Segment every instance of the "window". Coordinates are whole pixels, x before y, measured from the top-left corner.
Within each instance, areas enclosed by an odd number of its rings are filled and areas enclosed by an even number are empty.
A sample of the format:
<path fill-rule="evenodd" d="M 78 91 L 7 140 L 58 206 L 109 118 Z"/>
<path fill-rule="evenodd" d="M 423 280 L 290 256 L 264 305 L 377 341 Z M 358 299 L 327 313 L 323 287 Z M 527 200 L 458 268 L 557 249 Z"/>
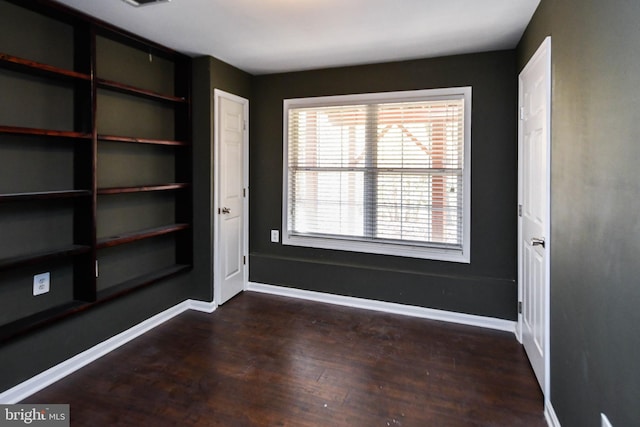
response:
<path fill-rule="evenodd" d="M 471 87 L 284 100 L 284 145 L 283 240 L 285 244 L 463 262 L 470 262 L 470 173 Z"/>

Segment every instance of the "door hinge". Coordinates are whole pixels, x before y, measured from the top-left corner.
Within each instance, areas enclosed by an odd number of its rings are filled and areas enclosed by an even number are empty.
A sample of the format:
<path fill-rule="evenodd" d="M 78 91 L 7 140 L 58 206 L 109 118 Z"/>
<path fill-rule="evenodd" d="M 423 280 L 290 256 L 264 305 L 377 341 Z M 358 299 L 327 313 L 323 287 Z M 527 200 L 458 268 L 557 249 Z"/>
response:
<path fill-rule="evenodd" d="M 520 120 L 524 120 L 525 115 L 524 112 L 524 107 L 520 107 Z"/>
<path fill-rule="evenodd" d="M 522 217 L 522 214 L 523 208 L 521 204 L 519 204 L 518 207 L 518 216 L 521 217 Z"/>
<path fill-rule="evenodd" d="M 243 256 L 243 265 L 246 265 L 246 256 Z"/>
<path fill-rule="evenodd" d="M 243 188 L 243 197 L 247 198 L 246 197 L 246 188 Z"/>
<path fill-rule="evenodd" d="M 247 122 L 245 121 L 247 120 L 243 121 L 243 130 L 245 130 L 246 132 L 247 126 Z"/>
<path fill-rule="evenodd" d="M 98 261 L 96 258 L 95 263 L 95 277 L 98 278 L 99 276 L 99 268 Z"/>
<path fill-rule="evenodd" d="M 221 212 L 221 210 L 219 207 L 218 209 L 218 213 L 220 216 Z"/>
<path fill-rule="evenodd" d="M 522 302 L 520 302 L 522 301 L 518 302 L 518 313 L 521 314 L 522 314 Z"/>

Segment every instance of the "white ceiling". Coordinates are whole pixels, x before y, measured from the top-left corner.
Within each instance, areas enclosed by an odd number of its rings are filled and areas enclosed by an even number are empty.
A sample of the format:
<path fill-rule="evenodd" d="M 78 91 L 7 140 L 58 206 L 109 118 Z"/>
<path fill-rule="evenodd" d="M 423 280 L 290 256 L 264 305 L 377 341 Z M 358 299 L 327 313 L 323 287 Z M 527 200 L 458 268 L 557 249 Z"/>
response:
<path fill-rule="evenodd" d="M 514 48 L 531 18 L 540 0 L 179 0 L 136 8 L 120 0 L 56 0 L 62 3 L 166 46 L 193 56 L 210 55 L 253 74 L 260 74 L 431 57 Z"/>

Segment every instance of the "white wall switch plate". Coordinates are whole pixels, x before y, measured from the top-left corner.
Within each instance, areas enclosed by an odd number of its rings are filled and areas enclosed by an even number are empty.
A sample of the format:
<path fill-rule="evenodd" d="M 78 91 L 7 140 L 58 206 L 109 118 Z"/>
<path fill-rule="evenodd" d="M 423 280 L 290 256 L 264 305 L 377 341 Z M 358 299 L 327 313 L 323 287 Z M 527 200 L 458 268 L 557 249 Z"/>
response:
<path fill-rule="evenodd" d="M 43 294 L 48 293 L 50 289 L 50 273 L 46 272 L 38 275 L 34 275 L 33 282 L 33 295 L 35 296 Z"/>
<path fill-rule="evenodd" d="M 601 413 L 601 426 L 604 427 L 612 427 L 612 425 L 605 414 L 603 413 Z"/>
<path fill-rule="evenodd" d="M 280 242 L 279 241 L 279 230 L 275 229 L 273 230 L 271 230 L 271 242 L 276 243 Z"/>

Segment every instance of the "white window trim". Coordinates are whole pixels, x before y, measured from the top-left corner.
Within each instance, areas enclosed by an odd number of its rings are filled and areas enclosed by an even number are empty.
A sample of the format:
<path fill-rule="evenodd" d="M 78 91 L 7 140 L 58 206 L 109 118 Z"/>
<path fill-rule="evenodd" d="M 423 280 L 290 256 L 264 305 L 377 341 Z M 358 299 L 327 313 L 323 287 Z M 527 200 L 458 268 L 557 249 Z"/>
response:
<path fill-rule="evenodd" d="M 389 255 L 464 263 L 470 263 L 471 231 L 471 127 L 472 87 L 457 87 L 451 88 L 360 94 L 288 99 L 283 101 L 283 170 L 282 223 L 282 244 L 287 245 Z M 331 238 L 289 235 L 288 230 L 288 132 L 288 112 L 289 108 L 330 106 L 337 105 L 353 105 L 365 102 L 383 101 L 388 103 L 427 100 L 441 100 L 449 98 L 459 98 L 463 96 L 465 104 L 464 119 L 464 140 L 463 183 L 465 190 L 463 196 L 463 219 L 462 250 L 420 246 L 407 243 L 386 243 L 362 241 L 339 237 Z"/>

